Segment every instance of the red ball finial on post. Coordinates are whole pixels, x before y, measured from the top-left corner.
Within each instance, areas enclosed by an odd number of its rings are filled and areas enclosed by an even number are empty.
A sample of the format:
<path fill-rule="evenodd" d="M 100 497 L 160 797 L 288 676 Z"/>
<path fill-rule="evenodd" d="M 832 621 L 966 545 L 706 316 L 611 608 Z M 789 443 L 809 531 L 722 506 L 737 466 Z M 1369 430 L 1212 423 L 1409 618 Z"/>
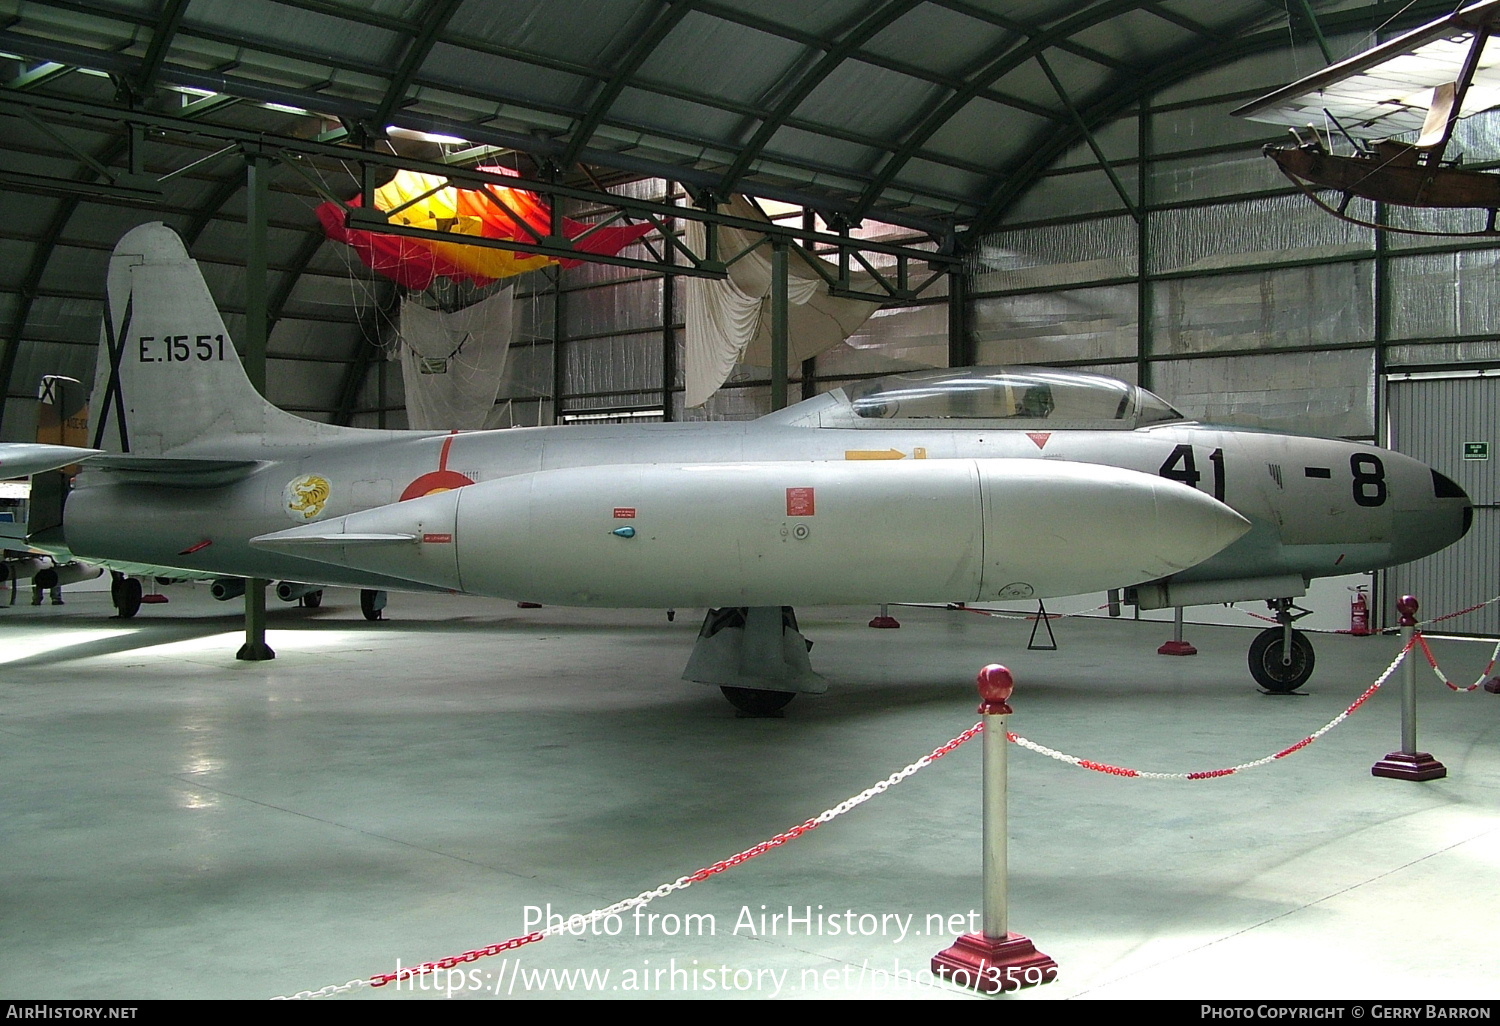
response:
<path fill-rule="evenodd" d="M 1397 611 L 1400 616 L 1399 627 L 1415 627 L 1417 622 L 1415 616 L 1419 607 L 1417 597 L 1409 595 L 1400 598 L 1397 603 Z"/>
<path fill-rule="evenodd" d="M 978 673 L 977 684 L 982 700 L 978 712 L 987 715 L 1010 715 L 1013 711 L 1007 702 L 1014 691 L 1014 682 L 1010 671 L 1004 666 L 997 664 L 989 664 Z"/>

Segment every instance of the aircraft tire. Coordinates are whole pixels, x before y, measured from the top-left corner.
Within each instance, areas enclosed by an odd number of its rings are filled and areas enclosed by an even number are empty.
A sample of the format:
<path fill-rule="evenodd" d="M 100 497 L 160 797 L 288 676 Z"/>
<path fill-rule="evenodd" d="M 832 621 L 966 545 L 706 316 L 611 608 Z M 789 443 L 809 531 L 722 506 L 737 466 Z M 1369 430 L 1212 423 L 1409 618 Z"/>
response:
<path fill-rule="evenodd" d="M 132 618 L 137 615 L 141 606 L 143 593 L 141 581 L 137 578 L 125 577 L 115 582 L 112 591 L 119 618 L 126 619 Z"/>
<path fill-rule="evenodd" d="M 796 692 L 775 691 L 762 689 L 721 686 L 721 691 L 726 699 L 742 714 L 752 717 L 772 717 L 780 715 L 781 710 L 796 697 Z"/>
<path fill-rule="evenodd" d="M 373 589 L 362 589 L 360 593 L 361 611 L 365 619 L 369 621 L 377 621 L 383 619 L 382 610 L 385 603 L 384 595 L 381 591 Z"/>
<path fill-rule="evenodd" d="M 1284 663 L 1282 656 L 1284 628 L 1279 626 L 1265 630 L 1255 638 L 1250 647 L 1248 660 L 1250 672 L 1257 683 L 1269 693 L 1287 694 L 1295 691 L 1307 682 L 1314 670 L 1315 656 L 1312 644 L 1302 632 L 1293 630 L 1291 637 L 1291 664 Z"/>
<path fill-rule="evenodd" d="M 303 608 L 315 609 L 320 607 L 323 599 L 323 592 L 321 589 L 315 591 L 309 592 L 299 598 L 299 603 Z"/>

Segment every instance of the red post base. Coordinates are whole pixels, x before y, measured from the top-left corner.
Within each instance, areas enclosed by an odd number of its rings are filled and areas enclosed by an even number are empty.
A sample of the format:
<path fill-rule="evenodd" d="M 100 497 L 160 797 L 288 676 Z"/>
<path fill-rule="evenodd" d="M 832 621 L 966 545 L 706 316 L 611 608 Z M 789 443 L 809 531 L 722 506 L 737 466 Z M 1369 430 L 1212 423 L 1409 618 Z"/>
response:
<path fill-rule="evenodd" d="M 894 617 L 888 616 L 876 616 L 869 622 L 868 626 L 872 628 L 887 629 L 893 629 L 900 628 L 900 624 Z"/>
<path fill-rule="evenodd" d="M 1167 641 L 1158 650 L 1158 654 L 1177 656 L 1190 656 L 1198 654 L 1198 650 L 1192 645 L 1185 641 Z"/>
<path fill-rule="evenodd" d="M 1372 767 L 1372 775 L 1397 779 L 1420 781 L 1442 778 L 1446 776 L 1446 767 L 1428 753 L 1414 753 L 1394 752 L 1388 754 Z"/>
<path fill-rule="evenodd" d="M 1491 677 L 1483 686 L 1483 690 L 1489 693 L 1496 694 L 1500 694 L 1500 677 Z"/>
<path fill-rule="evenodd" d="M 524 601 L 520 601 L 516 603 L 518 608 L 528 609 L 543 608 L 542 604 L 538 603 Z"/>
<path fill-rule="evenodd" d="M 155 604 L 166 603 L 170 600 L 168 596 L 160 594 L 146 594 L 141 597 L 142 604 Z"/>
<path fill-rule="evenodd" d="M 1049 982 L 1056 978 L 1059 966 L 1053 959 L 1037 950 L 1027 937 L 1012 932 L 1003 940 L 988 937 L 981 933 L 960 935 L 953 945 L 933 957 L 931 964 L 932 973 L 947 981 L 988 994 L 1012 991 Z"/>

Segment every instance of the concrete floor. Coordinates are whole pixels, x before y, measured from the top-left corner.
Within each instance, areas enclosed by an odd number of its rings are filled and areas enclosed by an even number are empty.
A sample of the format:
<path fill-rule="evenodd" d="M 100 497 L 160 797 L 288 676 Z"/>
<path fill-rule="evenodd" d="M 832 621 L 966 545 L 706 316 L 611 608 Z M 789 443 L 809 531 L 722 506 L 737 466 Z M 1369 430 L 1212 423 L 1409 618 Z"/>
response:
<path fill-rule="evenodd" d="M 738 719 L 715 690 L 678 680 L 702 612 L 582 611 L 460 598 L 393 596 L 386 623 L 362 621 L 354 594 L 332 592 L 323 610 L 272 609 L 273 662 L 237 663 L 238 604 L 215 604 L 203 590 L 180 585 L 134 621 L 111 620 L 105 595 L 70 592 L 68 605 L 0 608 L 0 998 L 265 998 L 342 983 L 472 950 L 528 932 L 527 907 L 569 916 L 631 897 L 747 848 L 854 795 L 975 723 L 974 673 L 988 661 L 1008 663 L 1019 682 L 1010 729 L 1060 751 L 1111 764 L 1168 772 L 1218 768 L 1270 755 L 1329 722 L 1369 685 L 1399 647 L 1393 638 L 1318 637 L 1318 669 L 1304 696 L 1264 696 L 1244 670 L 1250 629 L 1190 627 L 1197 658 L 1157 657 L 1164 625 L 1078 618 L 1056 623 L 1060 652 L 1026 651 L 1026 624 L 941 610 L 900 609 L 901 631 L 868 630 L 873 609 L 799 610 L 817 668 L 834 682 L 826 696 L 797 698 L 783 719 Z M 1421 745 L 1448 765 L 1447 779 L 1418 784 L 1371 777 L 1370 765 L 1400 744 L 1395 683 L 1316 744 L 1270 766 L 1207 782 L 1159 782 L 1100 775 L 1011 748 L 1011 924 L 1061 965 L 1057 982 L 1006 998 L 1497 998 L 1493 947 L 1500 918 L 1500 696 L 1443 690 L 1421 666 Z M 954 939 L 947 919 L 980 907 L 977 741 L 817 831 L 614 922 L 617 936 L 558 936 L 404 986 L 358 989 L 332 1000 L 422 998 L 452 986 L 456 997 L 974 997 L 927 974 L 930 957 Z M 1467 684 L 1490 656 L 1487 644 L 1435 642 L 1448 675 Z M 790 908 L 806 922 L 760 921 Z"/>

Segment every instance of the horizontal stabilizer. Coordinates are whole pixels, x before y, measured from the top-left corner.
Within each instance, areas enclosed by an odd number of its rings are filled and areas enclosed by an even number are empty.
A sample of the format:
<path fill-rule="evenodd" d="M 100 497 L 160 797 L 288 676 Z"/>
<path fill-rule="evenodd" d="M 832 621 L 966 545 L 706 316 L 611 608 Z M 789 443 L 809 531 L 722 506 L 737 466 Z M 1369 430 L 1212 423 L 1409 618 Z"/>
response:
<path fill-rule="evenodd" d="M 0 443 L 0 479 L 20 478 L 57 469 L 86 460 L 99 454 L 102 450 L 38 443 Z"/>

